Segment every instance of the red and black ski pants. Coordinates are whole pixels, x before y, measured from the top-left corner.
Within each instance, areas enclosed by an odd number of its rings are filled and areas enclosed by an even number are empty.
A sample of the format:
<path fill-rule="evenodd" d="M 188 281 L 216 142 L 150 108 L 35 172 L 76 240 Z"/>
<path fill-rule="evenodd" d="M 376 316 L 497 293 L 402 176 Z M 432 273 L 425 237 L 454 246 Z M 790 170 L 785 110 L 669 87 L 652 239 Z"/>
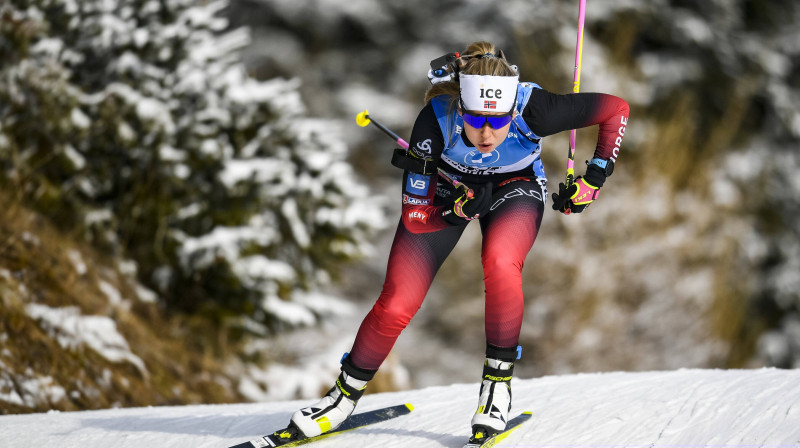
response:
<path fill-rule="evenodd" d="M 535 240 L 542 220 L 546 188 L 534 180 L 518 180 L 494 187 L 492 210 L 479 219 L 483 240 L 481 256 L 484 274 L 485 294 L 485 330 L 487 343 L 497 347 L 517 347 L 523 316 L 524 305 L 521 273 L 525 259 Z M 353 363 L 361 369 L 377 370 L 388 355 L 398 337 L 421 306 L 437 271 L 455 246 L 466 227 L 467 223 L 428 233 L 413 233 L 407 230 L 401 220 L 395 235 L 389 258 L 386 278 L 379 298 L 360 326 L 350 356 Z"/>

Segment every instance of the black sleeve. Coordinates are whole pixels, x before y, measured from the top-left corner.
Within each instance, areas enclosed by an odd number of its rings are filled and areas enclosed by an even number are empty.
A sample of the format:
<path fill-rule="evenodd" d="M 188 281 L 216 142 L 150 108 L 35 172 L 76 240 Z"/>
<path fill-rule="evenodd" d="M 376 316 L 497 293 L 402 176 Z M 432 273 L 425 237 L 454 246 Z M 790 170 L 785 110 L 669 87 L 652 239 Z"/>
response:
<path fill-rule="evenodd" d="M 608 100 L 609 95 L 594 93 L 586 93 L 561 95 L 552 93 L 542 89 L 534 89 L 528 102 L 523 112 L 523 118 L 534 133 L 541 137 L 552 135 L 562 131 L 581 128 L 599 123 L 598 111 Z"/>
<path fill-rule="evenodd" d="M 430 157 L 435 160 L 439 158 L 444 148 L 444 138 L 431 103 L 428 103 L 419 113 L 414 125 L 409 143 L 409 149 L 416 155 L 421 158 Z"/>

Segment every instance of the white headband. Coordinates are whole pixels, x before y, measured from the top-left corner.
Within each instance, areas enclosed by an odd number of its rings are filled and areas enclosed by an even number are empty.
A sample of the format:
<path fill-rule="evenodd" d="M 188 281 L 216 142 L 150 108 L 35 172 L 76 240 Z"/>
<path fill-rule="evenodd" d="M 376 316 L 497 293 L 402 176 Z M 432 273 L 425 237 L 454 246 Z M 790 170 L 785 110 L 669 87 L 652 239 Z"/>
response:
<path fill-rule="evenodd" d="M 515 103 L 519 76 L 463 75 L 459 74 L 461 100 L 464 108 L 469 111 L 480 112 L 510 112 Z"/>

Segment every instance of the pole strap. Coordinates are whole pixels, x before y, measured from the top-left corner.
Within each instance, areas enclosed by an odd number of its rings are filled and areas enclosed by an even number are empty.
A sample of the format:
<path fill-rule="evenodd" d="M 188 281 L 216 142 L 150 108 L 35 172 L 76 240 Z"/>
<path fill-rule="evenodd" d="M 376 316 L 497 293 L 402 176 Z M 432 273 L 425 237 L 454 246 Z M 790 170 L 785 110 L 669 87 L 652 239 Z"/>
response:
<path fill-rule="evenodd" d="M 409 154 L 407 150 L 400 148 L 395 148 L 391 162 L 393 166 L 419 174 L 430 175 L 437 173 L 437 162 L 430 158 L 418 158 Z"/>

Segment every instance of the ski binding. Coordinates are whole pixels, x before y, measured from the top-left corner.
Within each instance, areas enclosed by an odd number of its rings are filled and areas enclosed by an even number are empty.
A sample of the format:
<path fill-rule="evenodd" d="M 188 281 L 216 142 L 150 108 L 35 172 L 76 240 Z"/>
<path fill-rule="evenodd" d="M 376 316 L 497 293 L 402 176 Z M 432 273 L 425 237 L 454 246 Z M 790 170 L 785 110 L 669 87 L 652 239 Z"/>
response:
<path fill-rule="evenodd" d="M 496 434 L 484 440 L 481 444 L 468 443 L 462 448 L 487 448 L 492 447 L 509 436 L 509 435 L 532 417 L 532 413 L 530 411 L 526 411 L 509 421 L 504 431 Z"/>

